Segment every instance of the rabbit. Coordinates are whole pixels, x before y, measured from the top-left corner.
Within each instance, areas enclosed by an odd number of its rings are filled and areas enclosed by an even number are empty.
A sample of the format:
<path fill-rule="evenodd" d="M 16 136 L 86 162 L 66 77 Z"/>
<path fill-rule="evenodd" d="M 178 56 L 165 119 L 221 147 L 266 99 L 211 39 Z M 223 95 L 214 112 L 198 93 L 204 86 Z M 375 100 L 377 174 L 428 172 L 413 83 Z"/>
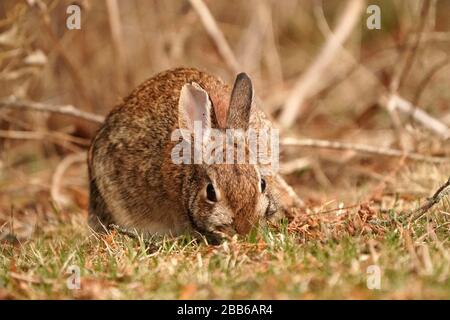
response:
<path fill-rule="evenodd" d="M 179 235 L 187 232 L 202 235 L 213 244 L 235 234 L 244 235 L 261 222 L 281 217 L 294 207 L 299 205 L 299 199 L 294 196 L 292 190 L 278 174 L 263 175 L 260 166 L 252 164 L 175 164 L 171 157 L 172 150 L 179 141 L 172 141 L 171 136 L 175 129 L 184 129 L 185 134 L 180 139 L 189 139 L 187 132 L 192 132 L 195 121 L 199 121 L 204 129 L 217 128 L 222 131 L 227 128 L 242 129 L 271 127 L 271 123 L 259 108 L 255 100 L 251 80 L 244 72 L 238 75 L 232 88 L 216 77 L 192 68 L 178 68 L 159 73 L 142 84 L 112 110 L 92 141 L 88 156 L 89 181 L 89 226 L 97 232 L 104 231 L 112 224 L 150 234 L 163 234 Z"/>

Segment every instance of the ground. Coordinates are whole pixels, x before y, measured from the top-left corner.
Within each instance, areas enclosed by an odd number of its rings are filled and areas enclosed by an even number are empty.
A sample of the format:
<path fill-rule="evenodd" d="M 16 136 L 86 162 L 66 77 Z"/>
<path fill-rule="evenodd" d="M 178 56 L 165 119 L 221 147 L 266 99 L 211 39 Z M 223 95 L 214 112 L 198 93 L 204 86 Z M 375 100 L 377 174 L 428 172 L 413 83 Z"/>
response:
<path fill-rule="evenodd" d="M 353 205 L 340 205 L 335 200 L 319 205 L 307 202 L 307 208 L 290 221 L 284 221 L 280 225 L 261 227 L 246 238 L 230 240 L 214 247 L 188 237 L 144 239 L 140 237 L 133 237 L 114 231 L 106 235 L 93 234 L 86 225 L 85 192 L 78 190 L 78 205 L 59 210 L 51 201 L 41 201 L 45 192 L 36 195 L 41 202 L 17 198 L 17 208 L 11 208 L 12 215 L 1 219 L 0 274 L 0 298 L 45 299 L 49 298 L 176 299 L 315 299 L 319 298 L 346 299 L 412 298 L 439 299 L 450 299 L 449 202 L 445 199 L 416 221 L 408 221 L 407 216 L 426 199 L 412 195 L 422 192 L 432 194 L 440 176 L 442 182 L 449 167 L 424 164 L 405 164 L 401 175 L 395 177 L 396 192 L 390 182 L 386 195 Z M 79 290 L 73 280 L 72 270 L 80 273 Z M 338 192 L 344 192 L 356 201 L 359 193 L 346 189 Z M 77 174 L 86 166 L 80 165 L 70 176 Z M 41 169 L 28 165 L 31 171 L 42 173 Z M 10 231 L 12 218 L 14 222 L 14 235 Z M 426 177 L 420 174 L 434 172 Z M 34 220 L 28 217 L 34 213 Z"/>

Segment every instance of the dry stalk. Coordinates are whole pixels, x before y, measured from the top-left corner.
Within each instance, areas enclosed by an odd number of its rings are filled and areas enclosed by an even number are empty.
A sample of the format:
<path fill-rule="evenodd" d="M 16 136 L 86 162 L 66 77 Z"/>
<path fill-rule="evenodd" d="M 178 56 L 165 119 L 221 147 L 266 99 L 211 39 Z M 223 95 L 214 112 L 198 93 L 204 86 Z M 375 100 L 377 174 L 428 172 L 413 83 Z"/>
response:
<path fill-rule="evenodd" d="M 68 142 L 82 145 L 83 146 L 89 146 L 90 142 L 86 139 L 80 138 L 67 134 L 60 132 L 28 131 L 4 130 L 0 130 L 0 138 L 12 139 L 25 140 L 43 140 L 49 138 L 53 140 L 57 140 L 61 142 Z"/>
<path fill-rule="evenodd" d="M 213 41 L 217 48 L 220 54 L 225 61 L 229 68 L 235 73 L 241 72 L 241 67 L 237 60 L 226 39 L 222 32 L 219 28 L 216 21 L 208 8 L 202 0 L 188 0 L 200 18 L 207 32 Z"/>
<path fill-rule="evenodd" d="M 412 44 L 407 44 L 407 46 L 403 53 L 399 56 L 400 68 L 393 78 L 390 84 L 390 90 L 392 94 L 396 94 L 402 86 L 407 78 L 413 64 L 419 48 L 429 14 L 431 4 L 431 0 L 424 0 L 422 5 L 418 27 L 415 33 L 415 38 Z"/>
<path fill-rule="evenodd" d="M 27 2 L 30 7 L 37 9 L 38 12 L 41 18 L 40 20 L 42 23 L 49 37 L 56 52 L 61 58 L 65 65 L 68 71 L 70 76 L 72 77 L 73 83 L 81 97 L 88 107 L 90 109 L 92 109 L 93 99 L 87 85 L 86 85 L 80 72 L 81 68 L 79 64 L 78 66 L 71 58 L 67 52 L 66 48 L 60 43 L 58 36 L 54 31 L 54 29 L 51 23 L 51 18 L 48 9 L 47 4 L 41 0 L 28 0 Z M 49 55 L 49 52 L 46 54 Z"/>
<path fill-rule="evenodd" d="M 425 204 L 424 204 L 420 207 L 411 213 L 410 221 L 414 221 L 417 220 L 426 214 L 431 208 L 442 200 L 444 196 L 446 196 L 450 194 L 450 177 L 445 184 L 444 184 L 439 188 L 437 190 L 433 195 L 432 197 L 428 198 L 428 199 Z"/>
<path fill-rule="evenodd" d="M 125 45 L 124 44 L 122 30 L 122 24 L 120 18 L 120 14 L 119 5 L 117 0 L 106 0 L 106 4 L 108 15 L 109 25 L 114 49 L 114 53 L 118 62 L 115 67 L 117 68 L 117 74 L 119 90 L 125 90 L 126 86 L 130 81 L 126 61 L 126 56 L 124 50 Z"/>
<path fill-rule="evenodd" d="M 287 146 L 308 147 L 341 150 L 349 150 L 357 152 L 370 154 L 374 155 L 405 158 L 416 161 L 426 162 L 439 164 L 440 163 L 446 163 L 450 162 L 450 159 L 442 157 L 436 157 L 428 156 L 416 153 L 406 152 L 396 149 L 373 146 L 362 144 L 324 140 L 316 139 L 306 139 L 285 138 L 280 141 L 280 145 Z"/>
<path fill-rule="evenodd" d="M 280 173 L 284 175 L 287 175 L 292 173 L 296 171 L 302 170 L 311 166 L 311 160 L 307 158 L 299 158 L 288 162 L 283 163 L 282 167 L 280 169 Z"/>
<path fill-rule="evenodd" d="M 445 140 L 450 138 L 450 129 L 444 123 L 437 119 L 431 116 L 420 108 L 396 94 L 392 94 L 387 100 L 386 96 L 381 97 L 381 102 L 386 105 L 390 108 L 400 111 L 410 116 L 417 122 L 421 124 L 426 128 L 432 131 L 440 136 Z"/>
<path fill-rule="evenodd" d="M 347 6 L 341 16 L 335 33 L 331 33 L 321 51 L 313 63 L 305 73 L 300 78 L 294 86 L 286 101 L 279 119 L 280 124 L 283 128 L 287 128 L 291 127 L 299 115 L 303 113 L 304 107 L 303 103 L 312 93 L 313 89 L 321 79 L 328 66 L 337 55 L 342 47 L 342 45 L 350 35 L 358 20 L 363 9 L 364 1 L 360 0 L 353 0 L 348 2 Z"/>
<path fill-rule="evenodd" d="M 419 84 L 413 99 L 412 102 L 413 105 L 418 105 L 420 101 L 421 96 L 427 86 L 428 85 L 435 74 L 450 63 L 450 58 L 449 60 L 448 56 L 445 58 L 430 69 L 426 76 L 423 78 Z"/>
<path fill-rule="evenodd" d="M 405 132 L 403 128 L 402 122 L 398 114 L 398 108 L 394 101 L 396 96 L 399 92 L 405 82 L 416 57 L 420 44 L 422 36 L 426 23 L 431 3 L 431 0 L 424 0 L 421 11 L 417 31 L 414 33 L 415 39 L 411 45 L 407 43 L 404 50 L 399 54 L 395 65 L 399 66 L 393 75 L 389 85 L 389 97 L 386 106 L 394 125 L 397 136 L 403 149 L 405 149 Z"/>
<path fill-rule="evenodd" d="M 111 224 L 107 227 L 114 230 L 121 234 L 125 235 L 133 239 L 139 240 L 139 235 L 136 230 L 132 231 L 128 229 L 124 228 L 123 228 L 115 224 Z"/>
<path fill-rule="evenodd" d="M 23 109 L 42 112 L 47 112 L 61 114 L 79 118 L 92 122 L 97 123 L 101 123 L 105 120 L 103 116 L 80 110 L 71 105 L 53 105 L 37 102 L 26 100 L 20 100 L 13 96 L 10 96 L 6 98 L 0 99 L 0 109 L 4 108 L 15 109 Z"/>
<path fill-rule="evenodd" d="M 67 202 L 67 198 L 63 196 L 61 192 L 62 186 L 62 180 L 66 171 L 69 167 L 75 163 L 85 161 L 86 159 L 86 152 L 81 152 L 79 153 L 71 154 L 64 158 L 58 165 L 54 173 L 52 178 L 51 191 L 50 191 L 52 199 L 60 206 L 64 206 Z"/>

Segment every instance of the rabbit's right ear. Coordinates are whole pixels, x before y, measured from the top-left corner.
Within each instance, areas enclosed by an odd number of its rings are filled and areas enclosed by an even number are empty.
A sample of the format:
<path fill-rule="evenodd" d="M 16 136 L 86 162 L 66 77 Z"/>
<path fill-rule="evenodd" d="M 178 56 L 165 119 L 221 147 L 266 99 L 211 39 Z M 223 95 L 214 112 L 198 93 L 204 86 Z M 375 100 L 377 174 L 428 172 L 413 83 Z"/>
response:
<path fill-rule="evenodd" d="M 196 83 L 192 81 L 192 84 L 187 83 L 182 88 L 180 93 L 178 109 L 178 115 L 179 129 L 186 129 L 181 131 L 184 139 L 190 140 L 191 136 L 184 136 L 189 133 L 185 132 L 194 133 L 194 126 L 195 122 L 200 123 L 204 132 L 211 128 L 211 103 L 207 92 Z"/>
<path fill-rule="evenodd" d="M 249 126 L 250 115 L 251 107 L 253 99 L 253 88 L 252 81 L 246 73 L 241 73 L 237 75 L 231 95 L 227 118 L 227 128 L 236 129 L 240 129 L 247 130 Z"/>

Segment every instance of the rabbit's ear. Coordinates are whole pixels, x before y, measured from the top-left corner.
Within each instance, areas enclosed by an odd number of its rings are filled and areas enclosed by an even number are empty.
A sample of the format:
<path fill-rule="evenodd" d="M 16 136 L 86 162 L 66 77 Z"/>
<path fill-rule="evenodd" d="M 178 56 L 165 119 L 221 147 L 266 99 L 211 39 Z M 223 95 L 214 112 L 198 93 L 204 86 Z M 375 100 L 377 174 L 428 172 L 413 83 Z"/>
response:
<path fill-rule="evenodd" d="M 181 132 L 186 130 L 193 134 L 194 131 L 194 122 L 201 122 L 201 126 L 204 131 L 211 128 L 211 103 L 207 92 L 196 83 L 192 81 L 192 84 L 185 84 L 181 89 L 178 108 L 179 113 L 178 120 L 180 129 L 186 129 Z M 189 141 L 190 137 L 185 137 L 183 132 L 183 137 Z"/>
<path fill-rule="evenodd" d="M 227 127 L 233 129 L 240 129 L 247 130 L 249 126 L 250 114 L 251 107 L 253 98 L 253 86 L 251 80 L 246 73 L 241 73 L 237 75 L 232 92 L 230 100 L 230 104 L 227 117 Z"/>

